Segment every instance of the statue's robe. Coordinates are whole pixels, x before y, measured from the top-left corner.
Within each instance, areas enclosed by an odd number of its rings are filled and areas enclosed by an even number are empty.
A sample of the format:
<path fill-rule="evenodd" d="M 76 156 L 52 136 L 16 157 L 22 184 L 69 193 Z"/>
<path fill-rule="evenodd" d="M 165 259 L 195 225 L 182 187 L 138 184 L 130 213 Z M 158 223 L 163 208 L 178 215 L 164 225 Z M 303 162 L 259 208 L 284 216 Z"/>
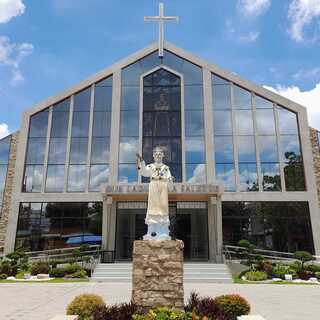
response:
<path fill-rule="evenodd" d="M 146 220 L 145 219 L 146 224 L 155 223 L 169 223 L 168 194 L 168 183 L 172 181 L 172 177 L 168 166 L 164 164 L 158 165 L 154 163 L 146 165 L 144 161 L 141 161 L 141 165 L 139 169 L 140 174 L 145 177 L 149 177 L 150 179 L 148 198 L 148 206 Z"/>

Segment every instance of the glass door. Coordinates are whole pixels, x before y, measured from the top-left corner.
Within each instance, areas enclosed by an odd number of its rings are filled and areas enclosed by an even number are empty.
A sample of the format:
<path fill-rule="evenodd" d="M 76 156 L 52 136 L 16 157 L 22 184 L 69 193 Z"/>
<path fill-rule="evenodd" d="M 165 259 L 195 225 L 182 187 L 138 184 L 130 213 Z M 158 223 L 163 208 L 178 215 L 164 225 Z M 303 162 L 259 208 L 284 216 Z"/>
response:
<path fill-rule="evenodd" d="M 184 259 L 188 261 L 208 261 L 208 230 L 207 207 L 206 202 L 170 202 L 169 206 L 170 224 L 170 232 L 173 239 L 181 239 L 184 243 Z M 128 261 L 132 260 L 132 253 L 134 240 L 141 240 L 147 232 L 147 226 L 144 222 L 147 208 L 147 202 L 135 203 L 137 202 L 118 203 L 117 214 L 116 239 L 116 260 L 121 261 Z"/>

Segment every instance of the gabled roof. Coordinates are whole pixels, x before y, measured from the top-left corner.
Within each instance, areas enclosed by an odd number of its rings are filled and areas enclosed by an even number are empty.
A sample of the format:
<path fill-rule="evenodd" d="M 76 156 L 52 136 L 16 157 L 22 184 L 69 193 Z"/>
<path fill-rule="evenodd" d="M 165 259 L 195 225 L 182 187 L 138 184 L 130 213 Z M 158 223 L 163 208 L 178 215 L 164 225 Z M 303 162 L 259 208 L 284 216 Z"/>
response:
<path fill-rule="evenodd" d="M 227 71 L 212 63 L 210 63 L 166 41 L 164 48 L 180 57 L 200 66 L 208 69 L 215 74 L 232 82 L 244 88 L 287 108 L 295 112 L 305 111 L 305 107 L 282 96 L 244 79 L 232 72 Z M 116 63 L 68 89 L 39 103 L 25 111 L 25 114 L 31 115 L 40 111 L 68 97 L 73 94 L 78 92 L 99 81 L 111 75 L 116 71 L 123 68 L 148 55 L 158 49 L 158 43 L 152 43 L 152 44 L 123 59 Z"/>

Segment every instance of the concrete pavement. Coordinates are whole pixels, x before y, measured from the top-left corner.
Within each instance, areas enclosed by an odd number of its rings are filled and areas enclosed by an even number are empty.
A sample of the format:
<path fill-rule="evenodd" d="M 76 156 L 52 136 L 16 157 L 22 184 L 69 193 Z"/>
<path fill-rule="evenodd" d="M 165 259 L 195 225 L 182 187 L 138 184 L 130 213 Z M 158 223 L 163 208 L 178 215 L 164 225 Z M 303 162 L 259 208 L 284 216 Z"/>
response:
<path fill-rule="evenodd" d="M 65 310 L 68 303 L 77 295 L 84 293 L 94 293 L 102 296 L 108 304 L 118 303 L 130 300 L 131 294 L 131 283 L 88 283 L 68 283 L 56 284 L 52 283 L 32 284 L 0 284 L 0 320 L 49 320 L 58 314 L 65 314 Z M 268 320 L 315 320 L 320 319 L 320 286 L 292 285 L 256 285 L 193 283 L 185 284 L 185 297 L 187 298 L 191 291 L 196 291 L 202 295 L 212 296 L 213 297 L 222 294 L 233 293 L 237 293 L 243 296 L 250 302 L 252 309 L 252 314 L 259 314 L 263 316 Z"/>

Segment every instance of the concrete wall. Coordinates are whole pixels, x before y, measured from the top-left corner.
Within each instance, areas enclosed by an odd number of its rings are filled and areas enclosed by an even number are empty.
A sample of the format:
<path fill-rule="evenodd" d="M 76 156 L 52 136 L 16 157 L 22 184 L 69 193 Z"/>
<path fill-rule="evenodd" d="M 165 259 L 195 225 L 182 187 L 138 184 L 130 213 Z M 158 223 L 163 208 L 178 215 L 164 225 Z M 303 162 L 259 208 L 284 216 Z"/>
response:
<path fill-rule="evenodd" d="M 13 183 L 15 172 L 16 154 L 18 141 L 19 137 L 19 132 L 15 132 L 17 133 L 12 134 L 9 159 L 7 175 L 3 201 L 2 214 L 0 218 L 0 251 L 1 253 L 4 249 L 5 240 L 8 223 L 9 216 L 11 212 L 12 194 L 13 187 Z"/>

